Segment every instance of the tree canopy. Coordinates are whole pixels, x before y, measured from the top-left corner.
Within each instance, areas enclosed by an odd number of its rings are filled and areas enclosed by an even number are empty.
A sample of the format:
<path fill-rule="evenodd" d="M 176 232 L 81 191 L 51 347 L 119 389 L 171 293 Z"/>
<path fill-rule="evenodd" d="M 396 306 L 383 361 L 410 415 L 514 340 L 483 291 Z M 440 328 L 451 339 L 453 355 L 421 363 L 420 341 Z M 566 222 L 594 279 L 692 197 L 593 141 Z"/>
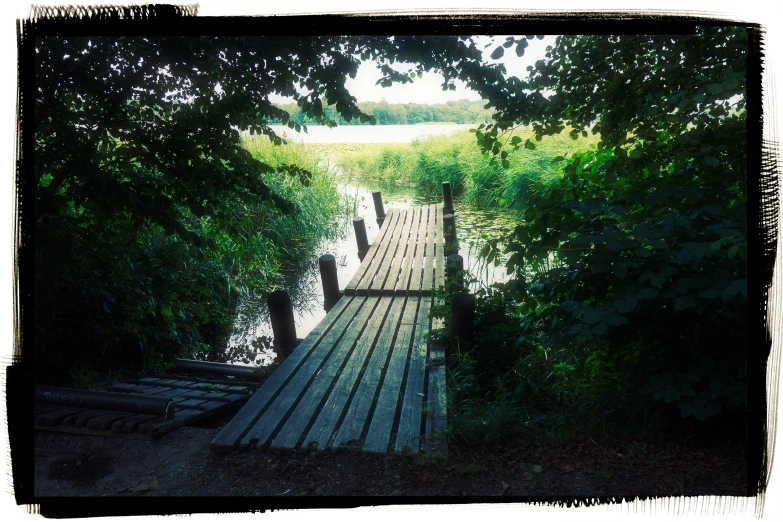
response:
<path fill-rule="evenodd" d="M 634 377 L 645 394 L 677 404 L 683 416 L 705 418 L 744 403 L 747 294 L 747 143 L 746 98 L 748 31 L 738 27 L 701 27 L 689 36 L 561 36 L 523 80 L 511 79 L 504 87 L 504 100 L 494 122 L 477 132 L 479 143 L 497 153 L 503 145 L 503 131 L 519 124 L 532 126 L 530 139 L 517 138 L 507 145 L 535 149 L 536 140 L 568 129 L 572 137 L 590 132 L 601 136 L 597 148 L 554 160 L 562 163 L 562 179 L 533 193 L 519 225 L 509 240 L 509 268 L 516 276 L 510 285 L 524 304 L 526 333 L 549 346 L 605 339 L 614 352 L 607 357 L 636 361 Z M 496 54 L 524 41 L 510 38 Z"/>
<path fill-rule="evenodd" d="M 49 344 L 82 336 L 115 351 L 141 337 L 151 344 L 198 342 L 198 327 L 185 342 L 175 326 L 176 313 L 158 301 L 175 299 L 182 282 L 175 267 L 185 257 L 210 260 L 191 272 L 200 287 L 220 287 L 231 273 L 222 267 L 214 245 L 223 234 L 241 243 L 253 235 L 246 216 L 298 209 L 263 178 L 272 172 L 298 177 L 306 186 L 309 172 L 293 165 L 270 165 L 256 159 L 240 144 L 242 130 L 282 143 L 269 124 L 278 121 L 298 130 L 302 125 L 269 99 L 273 93 L 293 98 L 303 117 L 329 127 L 343 121 L 375 122 L 344 86 L 363 60 L 377 62 L 380 86 L 410 82 L 427 70 L 442 74 L 444 90 L 460 79 L 483 97 L 495 120 L 476 129 L 477 145 L 505 166 L 517 147 L 535 150 L 537 140 L 567 130 L 573 137 L 590 132 L 601 135 L 597 148 L 555 159 L 562 165 L 562 179 L 546 186 L 532 187 L 520 225 L 505 242 L 513 279 L 505 291 L 525 305 L 522 346 L 606 340 L 611 348 L 606 357 L 632 357 L 638 383 L 653 397 L 677 402 L 683 414 L 703 418 L 742 403 L 744 327 L 746 287 L 746 87 L 748 39 L 745 28 L 704 25 L 683 36 L 562 35 L 524 79 L 504 76 L 504 65 L 486 62 L 473 37 L 459 36 L 166 37 L 41 37 L 35 43 L 36 312 L 38 341 Z M 133 318 L 114 328 L 76 326 L 75 318 L 87 311 Z M 492 59 L 511 51 L 521 56 L 534 34 L 496 41 Z M 144 336 L 138 325 L 164 319 L 168 340 L 153 332 Z M 182 321 L 211 314 L 190 303 L 179 311 Z M 504 133 L 522 125 L 532 129 L 528 140 Z M 152 267 L 167 276 L 168 290 L 162 295 Z M 402 73 L 392 65 L 409 64 Z M 497 258 L 491 244 L 485 254 Z M 252 226 L 269 228 L 263 219 Z M 197 289 L 186 300 L 197 301 Z"/>

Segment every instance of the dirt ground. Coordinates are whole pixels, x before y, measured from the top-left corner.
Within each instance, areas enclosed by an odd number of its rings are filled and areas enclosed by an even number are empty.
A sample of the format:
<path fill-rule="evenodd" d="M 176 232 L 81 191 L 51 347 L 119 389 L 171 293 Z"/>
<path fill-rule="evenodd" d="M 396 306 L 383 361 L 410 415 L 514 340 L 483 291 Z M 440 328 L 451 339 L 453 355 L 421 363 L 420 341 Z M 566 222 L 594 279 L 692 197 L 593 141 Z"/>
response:
<path fill-rule="evenodd" d="M 226 496 L 249 497 L 311 496 L 504 496 L 508 497 L 543 496 L 638 496 L 744 495 L 747 481 L 745 454 L 741 444 L 692 440 L 686 441 L 662 439 L 653 443 L 628 440 L 622 442 L 598 444 L 588 437 L 554 448 L 519 440 L 480 450 L 461 448 L 453 443 L 447 460 L 411 455 L 376 456 L 356 450 L 282 455 L 255 448 L 226 455 L 214 452 L 208 445 L 230 416 L 209 421 L 201 426 L 180 428 L 153 442 L 39 431 L 35 433 L 35 495 L 41 497 L 81 497 Z"/>

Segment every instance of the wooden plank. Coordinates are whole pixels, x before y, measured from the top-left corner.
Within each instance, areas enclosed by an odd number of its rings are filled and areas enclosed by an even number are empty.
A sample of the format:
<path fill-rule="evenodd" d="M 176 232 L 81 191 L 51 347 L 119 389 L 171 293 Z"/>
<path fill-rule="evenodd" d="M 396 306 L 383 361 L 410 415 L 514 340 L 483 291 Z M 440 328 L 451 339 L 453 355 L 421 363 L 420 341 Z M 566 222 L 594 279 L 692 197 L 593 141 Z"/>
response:
<path fill-rule="evenodd" d="M 369 416 L 372 405 L 377 394 L 383 373 L 392 350 L 394 337 L 399 327 L 401 316 L 406 299 L 402 297 L 396 297 L 393 302 L 365 371 L 354 394 L 344 419 L 331 444 L 332 448 L 338 448 L 341 444 L 360 439 Z M 389 416 L 393 419 L 394 413 L 393 408 Z"/>
<path fill-rule="evenodd" d="M 353 345 L 364 329 L 379 302 L 379 298 L 367 297 L 352 324 L 346 326 L 346 330 L 341 340 L 336 340 L 334 350 L 325 357 L 313 361 L 311 374 L 303 374 L 302 378 L 296 377 L 297 381 L 290 392 L 287 387 L 269 411 L 274 412 L 269 421 L 265 420 L 266 415 L 260 419 L 256 426 L 262 429 L 250 431 L 258 437 L 257 445 L 265 445 L 267 441 L 273 438 L 270 446 L 274 449 L 287 451 L 292 449 L 305 432 L 308 426 L 315 418 L 329 390 L 352 350 Z M 273 430 L 280 420 L 285 420 L 279 433 L 274 435 Z M 290 411 L 290 415 L 285 419 L 285 414 Z M 295 402 L 296 397 L 302 397 L 299 401 Z M 314 370 L 322 363 L 321 369 Z"/>
<path fill-rule="evenodd" d="M 327 334 L 301 366 L 281 390 L 276 400 L 270 402 L 267 409 L 248 430 L 239 443 L 243 446 L 253 444 L 265 445 L 271 438 L 276 430 L 286 421 L 291 411 L 296 405 L 298 400 L 306 391 L 310 381 L 323 373 L 322 367 L 347 330 L 349 335 L 354 325 L 363 325 L 371 308 L 363 309 L 366 298 L 356 296 L 344 314 L 334 324 Z"/>
<path fill-rule="evenodd" d="M 397 333 L 378 397 L 372 416 L 369 429 L 363 446 L 366 451 L 374 453 L 386 453 L 394 423 L 398 405 L 402 397 L 402 384 L 409 355 L 417 311 L 420 299 L 416 297 L 408 297 L 405 306 L 399 329 Z"/>
<path fill-rule="evenodd" d="M 429 453 L 435 453 L 443 457 L 447 456 L 448 452 L 446 441 L 438 437 L 438 433 L 447 429 L 446 375 L 445 364 L 445 352 L 444 347 L 431 343 L 429 348 L 428 367 L 428 384 L 426 426 L 425 433 L 429 436 L 425 440 L 425 451 Z M 432 318 L 432 330 L 443 328 L 444 324 L 444 318 Z M 433 301 L 434 306 L 442 306 L 444 301 L 440 297 Z M 442 254 L 443 245 L 439 241 L 438 252 Z M 443 262 L 443 255 L 438 258 Z"/>
<path fill-rule="evenodd" d="M 98 416 L 106 414 L 106 410 L 85 410 L 64 420 L 62 424 L 65 426 L 84 427 L 90 419 Z"/>
<path fill-rule="evenodd" d="M 155 419 L 162 419 L 162 417 L 158 415 L 146 414 L 139 414 L 118 420 L 111 425 L 111 430 L 116 432 L 127 433 L 135 432 L 142 423 Z"/>
<path fill-rule="evenodd" d="M 441 235 L 439 240 L 435 246 L 435 271 L 434 288 L 437 293 L 445 284 L 445 268 L 444 247 Z"/>
<path fill-rule="evenodd" d="M 410 221 L 410 217 L 407 209 L 399 211 L 400 216 L 383 260 L 369 288 L 369 295 L 377 295 L 381 294 L 387 280 L 392 279 L 391 284 L 394 285 L 397 276 L 391 276 L 392 265 L 394 260 L 403 254 L 405 246 L 404 241 L 404 235 L 405 223 Z"/>
<path fill-rule="evenodd" d="M 422 297 L 417 316 L 414 335 L 414 339 L 409 362 L 405 392 L 395 444 L 395 451 L 402 451 L 406 446 L 414 453 L 418 453 L 421 433 L 421 420 L 424 396 L 424 380 L 426 368 L 427 344 L 425 337 L 429 323 L 428 319 L 432 301 L 430 297 Z"/>
<path fill-rule="evenodd" d="M 405 259 L 408 254 L 408 248 L 410 235 L 413 222 L 417 220 L 417 215 L 420 211 L 417 206 L 408 211 L 406 220 L 398 239 L 398 248 L 395 256 L 394 261 L 389 270 L 388 276 L 385 281 L 381 290 L 384 295 L 393 295 L 397 282 L 400 277 L 403 260 Z"/>
<path fill-rule="evenodd" d="M 134 415 L 134 413 L 107 412 L 103 415 L 95 417 L 88 420 L 85 426 L 90 429 L 101 430 L 108 430 L 115 421 Z"/>
<path fill-rule="evenodd" d="M 149 434 L 136 432 L 126 433 L 107 430 L 95 430 L 84 427 L 65 426 L 61 425 L 49 427 L 47 426 L 35 425 L 36 430 L 84 435 L 99 436 L 147 441 L 154 440 L 160 434 Z"/>
<path fill-rule="evenodd" d="M 358 303 L 352 308 L 355 299 L 347 296 L 339 300 L 326 316 L 297 347 L 260 388 L 250 398 L 245 405 L 212 441 L 211 445 L 215 450 L 225 452 L 232 451 L 265 411 L 265 409 L 283 386 L 308 358 L 315 347 L 319 346 L 323 338 L 343 316 L 347 316 L 345 320 L 350 321 L 354 314 Z"/>
<path fill-rule="evenodd" d="M 373 260 L 365 275 L 356 288 L 356 295 L 369 295 L 369 290 L 372 283 L 379 277 L 383 277 L 381 270 L 389 256 L 393 256 L 396 246 L 394 240 L 398 232 L 397 227 L 401 212 L 396 212 L 391 216 L 387 216 L 389 231 L 384 237 L 383 242 L 381 243 Z"/>
<path fill-rule="evenodd" d="M 53 411 L 48 411 L 41 413 L 35 417 L 35 423 L 44 426 L 53 426 L 61 424 L 62 421 L 68 417 L 75 415 L 85 410 L 82 409 L 58 409 Z"/>
<path fill-rule="evenodd" d="M 216 402 L 208 401 L 200 405 L 205 409 L 201 410 L 183 410 L 177 413 L 173 420 L 160 422 L 154 420 L 143 423 L 138 426 L 137 431 L 155 436 L 171 431 L 187 424 L 191 424 L 199 420 L 229 409 L 233 407 L 233 403 Z M 243 399 L 244 395 L 236 394 L 237 400 Z"/>
<path fill-rule="evenodd" d="M 433 283 L 433 273 L 435 256 L 436 234 L 436 227 L 437 205 L 430 205 L 429 212 L 428 226 L 427 231 L 425 259 L 421 291 L 423 295 L 431 295 Z"/>
<path fill-rule="evenodd" d="M 339 378 L 329 393 L 326 403 L 321 407 L 315 422 L 308 432 L 303 444 L 303 448 L 309 448 L 314 442 L 321 451 L 327 447 L 340 419 L 347 410 L 362 373 L 363 368 L 374 346 L 376 351 L 384 352 L 383 359 L 388 351 L 388 345 L 391 337 L 385 340 L 385 346 L 380 345 L 380 334 L 393 300 L 392 296 L 383 296 L 380 300 L 364 331 L 358 339 L 346 365 L 339 374 Z M 374 389 L 368 398 L 373 399 Z"/>
<path fill-rule="evenodd" d="M 370 267 L 379 249 L 379 245 L 383 242 L 387 234 L 392 234 L 392 219 L 390 219 L 397 210 L 392 208 L 384 221 L 384 224 L 370 247 L 365 257 L 353 277 L 344 289 L 344 295 L 354 295 L 359 284 L 362 280 Z"/>
<path fill-rule="evenodd" d="M 421 220 L 419 227 L 412 272 L 409 284 L 407 288 L 409 292 L 413 292 L 417 293 L 420 291 L 424 258 L 426 245 L 426 235 L 429 217 L 429 206 L 423 206 Z"/>
<path fill-rule="evenodd" d="M 433 453 L 446 457 L 447 453 L 447 446 L 445 441 L 439 434 L 447 429 L 446 383 L 445 360 L 445 352 L 442 347 L 430 346 L 430 354 L 428 360 L 428 383 L 426 425 L 425 432 L 427 436 L 424 442 L 424 452 Z"/>
<path fill-rule="evenodd" d="M 420 220 L 425 213 L 420 206 L 415 208 L 415 212 L 414 217 L 411 223 L 411 229 L 407 241 L 406 251 L 402 266 L 398 283 L 394 291 L 395 295 L 406 295 L 407 293 L 411 278 L 413 260 L 415 255 L 416 246 Z"/>

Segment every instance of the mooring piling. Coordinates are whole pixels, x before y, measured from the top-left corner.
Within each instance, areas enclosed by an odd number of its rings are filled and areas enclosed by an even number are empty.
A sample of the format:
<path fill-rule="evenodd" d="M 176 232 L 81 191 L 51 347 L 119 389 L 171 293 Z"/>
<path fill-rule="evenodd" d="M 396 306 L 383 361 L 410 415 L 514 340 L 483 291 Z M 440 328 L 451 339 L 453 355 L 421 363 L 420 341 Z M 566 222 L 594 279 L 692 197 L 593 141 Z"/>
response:
<path fill-rule="evenodd" d="M 446 270 L 446 281 L 451 283 L 455 286 L 457 290 L 464 290 L 464 285 L 463 258 L 458 254 L 452 254 L 447 257 Z"/>
<path fill-rule="evenodd" d="M 382 226 L 386 216 L 383 204 L 382 195 L 380 191 L 374 191 L 372 193 L 378 226 L 381 227 Z"/>
<path fill-rule="evenodd" d="M 319 257 L 319 267 L 324 295 L 324 310 L 328 313 L 341 297 L 342 295 L 339 289 L 337 274 L 337 266 L 335 257 L 330 254 L 325 254 Z"/>
<path fill-rule="evenodd" d="M 463 350 L 472 344 L 473 340 L 474 321 L 475 311 L 475 296 L 463 291 L 455 294 L 451 301 L 451 325 L 450 332 L 451 346 Z"/>
<path fill-rule="evenodd" d="M 446 181 L 442 183 L 443 207 L 443 214 L 453 214 L 454 211 L 451 182 Z"/>
<path fill-rule="evenodd" d="M 359 259 L 363 260 L 369 249 L 369 244 L 364 219 L 356 217 L 353 221 L 353 225 L 357 242 L 358 254 Z"/>
<path fill-rule="evenodd" d="M 445 246 L 445 253 L 447 256 L 458 253 L 459 249 L 457 238 L 454 214 L 446 214 L 443 218 L 443 231 Z"/>
<path fill-rule="evenodd" d="M 275 350 L 284 357 L 287 357 L 294 349 L 298 345 L 292 304 L 288 293 L 284 290 L 279 290 L 270 293 L 267 298 L 273 335 Z"/>

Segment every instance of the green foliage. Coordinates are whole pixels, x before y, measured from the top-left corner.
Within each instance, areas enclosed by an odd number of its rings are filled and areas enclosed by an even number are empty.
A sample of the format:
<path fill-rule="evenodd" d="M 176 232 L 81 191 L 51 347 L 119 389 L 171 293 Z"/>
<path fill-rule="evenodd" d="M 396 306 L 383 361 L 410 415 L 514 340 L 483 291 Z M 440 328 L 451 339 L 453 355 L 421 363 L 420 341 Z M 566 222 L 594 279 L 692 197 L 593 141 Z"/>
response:
<path fill-rule="evenodd" d="M 468 124 L 489 123 L 492 119 L 492 112 L 485 108 L 485 101 L 471 101 L 466 99 L 431 105 L 410 103 L 406 104 L 390 104 L 383 99 L 379 102 L 359 102 L 358 106 L 362 112 L 373 116 L 374 121 L 379 124 L 409 125 L 425 123 L 445 123 Z M 288 112 L 290 120 L 302 124 L 316 123 L 313 119 L 306 116 L 301 108 L 295 104 L 283 104 L 279 107 Z M 324 114 L 341 125 L 360 125 L 364 122 L 354 119 L 347 121 L 341 117 L 333 107 L 324 107 Z"/>
<path fill-rule="evenodd" d="M 521 210 L 532 195 L 559 178 L 557 163 L 552 161 L 583 149 L 594 147 L 598 140 L 593 137 L 580 137 L 575 141 L 567 137 L 553 136 L 544 138 L 535 152 L 523 149 L 511 152 L 501 161 L 481 153 L 475 146 L 474 140 L 469 133 L 456 133 L 445 136 L 434 136 L 404 144 L 381 144 L 337 154 L 336 163 L 349 174 L 382 179 L 403 181 L 415 184 L 421 193 L 434 197 L 440 197 L 442 181 L 450 181 L 454 190 L 464 202 L 484 208 L 494 206 L 516 210 Z M 516 137 L 532 135 L 531 129 L 517 129 L 506 143 L 512 143 Z"/>
<path fill-rule="evenodd" d="M 162 368 L 170 357 L 204 349 L 215 339 L 224 335 L 236 303 L 247 294 L 262 293 L 273 283 L 281 262 L 307 243 L 314 230 L 326 230 L 339 199 L 313 169 L 314 161 L 305 167 L 277 154 L 257 155 L 245 148 L 241 132 L 262 136 L 277 146 L 284 142 L 268 126 L 275 120 L 299 130 L 304 127 L 268 99 L 273 94 L 292 97 L 307 119 L 329 126 L 336 125 L 333 114 L 345 121 L 375 122 L 373 116 L 363 112 L 345 87 L 346 78 L 355 76 L 360 61 L 377 61 L 381 84 L 408 83 L 425 70 L 441 70 L 446 90 L 459 78 L 485 93 L 480 76 L 502 80 L 500 68 L 480 64 L 481 53 L 470 38 L 397 36 L 233 37 L 45 37 L 35 40 L 35 264 L 36 368 L 46 379 L 65 380 L 71 365 Z M 394 61 L 413 62 L 412 70 L 403 74 L 388 65 Z"/>
<path fill-rule="evenodd" d="M 561 178 L 528 196 L 521 223 L 506 243 L 509 270 L 515 277 L 506 290 L 524 304 L 524 330 L 544 346 L 557 347 L 603 339 L 612 358 L 634 347 L 634 364 L 623 366 L 641 393 L 676 404 L 682 416 L 706 417 L 743 405 L 746 309 L 746 126 L 744 95 L 747 37 L 744 29 L 710 27 L 682 37 L 602 36 L 562 37 L 530 74 L 527 86 L 535 92 L 525 98 L 530 105 L 509 107 L 489 132 L 477 132 L 482 147 L 495 153 L 497 130 L 510 125 L 510 119 L 532 124 L 537 137 L 560 132 L 570 125 L 575 140 L 589 124 L 601 139 L 596 149 L 579 152 L 559 164 Z M 543 89 L 555 92 L 549 99 L 534 96 Z"/>

